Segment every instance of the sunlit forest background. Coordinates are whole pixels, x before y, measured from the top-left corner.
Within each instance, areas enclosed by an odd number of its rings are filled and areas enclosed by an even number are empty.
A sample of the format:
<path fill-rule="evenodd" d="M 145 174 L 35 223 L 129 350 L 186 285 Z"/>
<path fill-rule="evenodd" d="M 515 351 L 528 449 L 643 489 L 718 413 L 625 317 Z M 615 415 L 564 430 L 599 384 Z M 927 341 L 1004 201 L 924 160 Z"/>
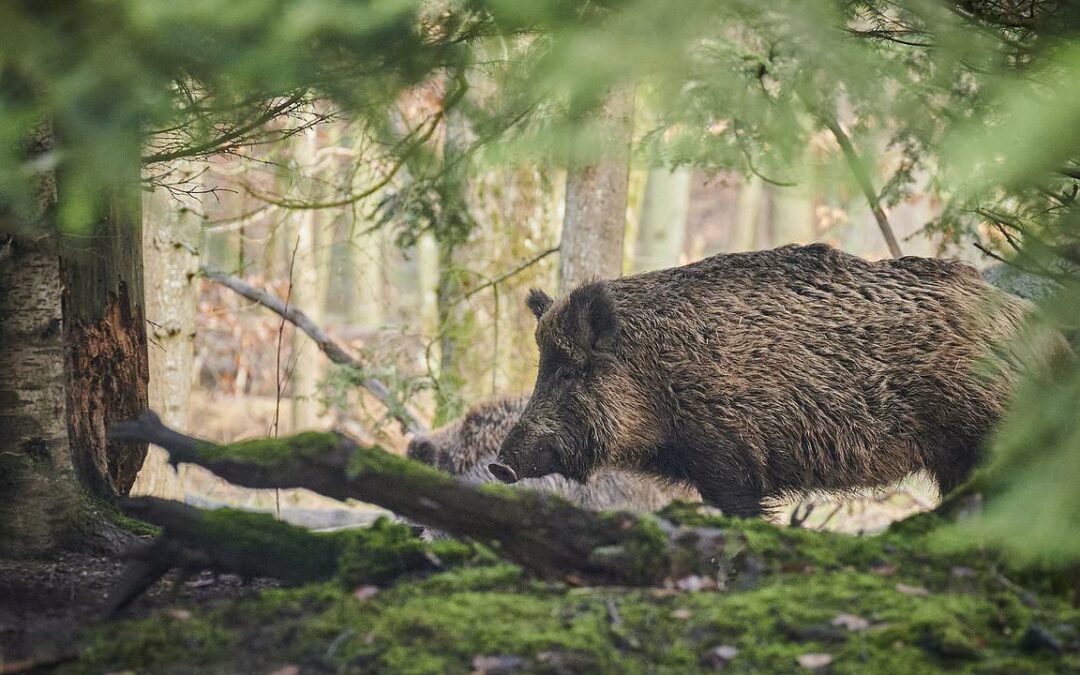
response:
<path fill-rule="evenodd" d="M 762 671 L 829 666 L 799 644 L 822 642 L 851 663 L 951 667 L 992 650 L 996 672 L 1018 672 L 1080 656 L 1080 358 L 1080 4 L 1072 0 L 679 0 L 187 0 L 0 2 L 0 522 L 3 573 L 21 585 L 26 608 L 57 580 L 34 566 L 70 544 L 96 546 L 97 594 L 61 611 L 88 618 L 120 575 L 119 544 L 148 532 L 130 517 L 181 513 L 197 525 L 169 523 L 137 561 L 156 564 L 115 608 L 120 612 L 176 566 L 246 575 L 281 544 L 305 564 L 273 578 L 302 588 L 264 596 L 273 627 L 328 607 L 309 644 L 267 639 L 282 662 L 300 652 L 331 669 L 409 667 L 416 651 L 430 673 L 474 663 L 496 647 L 540 665 L 548 643 L 513 641 L 534 634 L 613 669 L 648 656 L 654 663 L 724 667 L 738 654 Z M 340 483 L 355 488 L 364 476 L 410 477 L 413 488 L 435 485 L 521 513 L 524 491 L 472 489 L 404 459 L 409 442 L 491 400 L 528 395 L 537 375 L 536 318 L 523 301 L 533 287 L 559 297 L 583 283 L 682 265 L 710 256 L 815 242 L 870 260 L 914 256 L 960 259 L 1005 290 L 1032 301 L 1023 331 L 993 354 L 1033 353 L 1052 362 L 1023 370 L 971 480 L 947 496 L 917 475 L 885 490 L 801 495 L 761 523 L 677 506 L 663 528 L 653 516 L 572 511 L 570 570 L 550 564 L 517 529 L 470 510 L 469 535 L 449 545 L 446 565 L 432 572 L 433 543 L 377 506 L 299 489 L 245 489 L 193 464 L 218 450 L 190 439 L 177 466 L 126 423 L 150 408 L 171 428 L 223 444 L 326 429 L 356 443 Z M 723 527 L 746 552 L 744 578 L 726 589 L 727 559 L 713 555 L 709 574 L 674 577 L 689 530 L 706 541 Z M 159 648 L 161 625 L 202 638 L 190 612 L 121 628 L 163 663 L 188 664 L 189 653 Z M 122 640 L 97 639 L 86 664 L 138 665 L 143 655 Z M 266 456 L 237 460 L 267 485 L 268 466 L 310 456 L 275 440 Z M 236 529 L 273 532 L 246 549 L 230 536 L 198 540 L 209 513 Z M 18 653 L 33 653 L 37 634 L 66 636 L 45 602 Z M 423 495 L 377 495 L 426 515 L 455 509 Z M 816 611 L 809 636 L 787 632 L 774 606 L 793 624 Z M 377 575 L 348 556 L 393 558 Z M 764 625 L 782 648 L 751 652 Z M 310 575 L 308 546 L 322 547 L 327 566 Z M 475 630 L 506 619 L 508 627 L 493 643 Z M 395 624 L 396 597 L 421 618 Z M 742 612 L 735 628 L 700 618 Z M 64 643 L 51 664 L 83 659 Z M 561 545 L 562 528 L 531 522 Z M 442 614 L 427 625 L 429 591 Z M 669 605 L 692 595 L 701 612 Z M 276 613 L 279 598 L 303 610 Z M 239 622 L 219 613 L 213 630 Z"/>
<path fill-rule="evenodd" d="M 210 161 L 164 163 L 153 168 L 165 185 L 144 198 L 144 245 L 151 326 L 172 326 L 151 342 L 151 404 L 183 429 L 195 424 L 210 438 L 223 442 L 310 429 L 339 429 L 403 452 L 407 437 L 381 404 L 355 386 L 356 374 L 328 361 L 317 345 L 287 321 L 212 281 L 183 276 L 203 266 L 236 275 L 288 301 L 356 353 L 433 427 L 453 419 L 469 407 L 494 398 L 528 393 L 536 372 L 535 321 L 522 302 L 529 287 L 557 289 L 557 256 L 564 211 L 565 170 L 550 166 L 495 166 L 475 161 L 462 170 L 461 215 L 465 223 L 460 239 L 447 246 L 414 219 L 437 218 L 439 188 L 427 187 L 361 124 L 327 105 L 312 102 L 277 123 L 289 130 L 286 139 Z M 710 255 L 821 241 L 872 260 L 890 255 L 865 198 L 855 189 L 830 187 L 830 173 L 841 152 L 828 130 L 813 135 L 799 159 L 800 183 L 785 183 L 731 169 L 650 165 L 644 156 L 632 159 L 623 254 L 625 274 L 685 264 Z M 930 176 L 924 171 L 911 175 L 912 185 L 889 209 L 889 222 L 907 255 L 956 257 L 981 267 L 994 262 L 975 248 L 973 236 L 952 237 L 925 227 L 942 215 L 942 199 L 929 188 Z M 134 491 L 203 503 L 227 503 L 280 512 L 281 505 L 318 508 L 317 496 L 301 493 L 265 493 L 236 489 L 196 468 L 182 467 L 178 477 L 157 458 L 144 467 Z M 394 110 L 404 125 L 431 125 L 423 147 L 439 170 L 455 133 L 473 139 L 466 119 L 429 121 L 440 109 L 447 84 L 438 78 L 404 93 Z M 932 490 L 917 481 L 899 495 L 846 505 L 869 520 L 835 518 L 832 524 L 854 530 L 877 526 L 932 502 Z M 883 118 L 868 135 L 877 185 L 906 169 L 904 154 L 890 146 L 888 134 L 898 120 Z M 656 113 L 640 100 L 632 140 L 640 146 Z M 849 109 L 844 126 L 859 122 Z M 491 83 L 478 76 L 477 90 Z"/>

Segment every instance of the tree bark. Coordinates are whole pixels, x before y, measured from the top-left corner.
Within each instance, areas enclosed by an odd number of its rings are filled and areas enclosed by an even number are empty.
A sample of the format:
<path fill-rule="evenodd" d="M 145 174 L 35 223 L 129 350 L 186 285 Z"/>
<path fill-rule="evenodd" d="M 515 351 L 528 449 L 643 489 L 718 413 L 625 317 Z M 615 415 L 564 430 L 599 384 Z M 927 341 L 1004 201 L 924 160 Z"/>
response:
<path fill-rule="evenodd" d="M 128 493 L 145 458 L 147 447 L 142 443 L 113 444 L 106 441 L 106 426 L 147 409 L 147 338 L 144 308 L 141 225 L 137 172 L 133 171 L 129 188 L 109 196 L 107 209 L 90 229 L 90 236 L 62 236 L 60 272 L 63 283 L 63 330 L 66 364 L 68 429 L 75 465 L 82 481 L 93 494 L 105 498 Z M 65 184 L 61 175 L 58 198 L 63 201 Z"/>
<path fill-rule="evenodd" d="M 751 176 L 741 187 L 738 194 L 737 205 L 737 214 L 731 239 L 730 252 L 742 252 L 754 250 L 757 244 L 761 214 L 765 196 L 765 185 L 763 180 L 757 176 Z"/>
<path fill-rule="evenodd" d="M 0 430 L 0 538 L 6 553 L 17 555 L 41 553 L 61 543 L 70 525 L 71 513 L 81 498 L 72 461 L 66 419 L 63 334 L 62 329 L 60 262 L 53 242 L 15 240 L 8 258 L 0 263 Z"/>
<path fill-rule="evenodd" d="M 471 221 L 466 200 L 467 177 L 461 164 L 466 145 L 467 125 L 464 116 L 459 109 L 454 108 L 446 112 L 442 159 L 443 173 L 440 183 L 440 191 L 442 212 L 436 228 L 438 277 L 436 292 L 439 338 L 439 373 L 434 424 L 438 426 L 460 416 L 464 411 L 461 389 L 465 382 L 464 364 L 459 357 L 459 346 L 469 344 L 467 308 L 460 302 L 463 294 L 462 271 L 465 262 L 462 253 L 467 244 Z"/>
<path fill-rule="evenodd" d="M 650 170 L 647 177 L 640 224 L 638 230 L 634 258 L 634 272 L 638 273 L 678 266 L 683 251 L 690 198 L 691 170 L 685 167 L 671 169 L 657 167 Z"/>
<path fill-rule="evenodd" d="M 57 235 L 54 219 L 57 202 L 66 198 L 62 177 L 49 172 L 39 176 L 37 202 L 39 210 L 29 223 L 9 223 L 15 230 L 37 234 L 10 239 L 8 253 L 0 263 L 0 537 L 3 555 L 35 555 L 66 545 L 112 546 L 117 541 L 113 531 L 85 498 L 82 487 L 107 500 L 129 490 L 147 449 L 145 442 L 110 443 L 106 437 L 106 425 L 146 409 L 146 337 L 142 305 L 141 255 L 136 192 L 110 195 L 109 210 L 80 237 Z M 52 149 L 53 132 L 46 124 L 29 149 L 31 155 Z"/>
<path fill-rule="evenodd" d="M 200 280 L 198 273 L 201 229 L 196 210 L 197 200 L 189 196 L 174 196 L 161 188 L 144 195 L 143 243 L 145 256 L 144 274 L 146 309 L 149 338 L 148 358 L 149 368 L 148 397 L 150 407 L 159 411 L 165 423 L 185 427 L 188 423 L 188 409 L 193 379 L 194 341 Z M 183 499 L 182 478 L 167 462 L 167 454 L 152 446 L 131 490 L 131 494 L 148 494 L 171 499 Z M 190 172 L 188 164 L 179 168 Z"/>
<path fill-rule="evenodd" d="M 324 300 L 321 252 L 325 215 L 322 210 L 313 209 L 302 212 L 297 228 L 297 241 L 295 265 L 293 270 L 291 294 L 289 303 L 305 308 L 315 323 L 320 325 L 324 323 Z M 291 374 L 288 379 L 291 392 L 291 429 L 296 430 L 311 429 L 317 426 L 321 407 L 318 400 L 318 387 L 323 375 L 323 358 L 302 333 L 298 331 L 293 336 Z"/>
<path fill-rule="evenodd" d="M 566 181 L 565 210 L 561 237 L 559 274 L 560 293 L 566 293 L 590 279 L 609 279 L 621 276 L 623 268 L 623 251 L 628 190 L 630 145 L 632 141 L 634 96 L 632 87 L 614 91 L 603 108 L 605 145 L 610 149 L 606 156 L 594 164 L 570 166 Z"/>

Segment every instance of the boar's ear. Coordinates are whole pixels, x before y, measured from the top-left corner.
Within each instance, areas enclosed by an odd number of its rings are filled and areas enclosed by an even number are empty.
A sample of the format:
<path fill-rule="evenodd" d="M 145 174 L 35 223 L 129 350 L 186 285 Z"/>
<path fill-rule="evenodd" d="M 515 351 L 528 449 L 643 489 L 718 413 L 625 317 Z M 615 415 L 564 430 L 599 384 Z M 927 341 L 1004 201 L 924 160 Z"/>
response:
<path fill-rule="evenodd" d="M 534 288 L 529 291 L 526 300 L 526 304 L 539 321 L 542 316 L 553 303 L 553 299 L 541 290 Z"/>
<path fill-rule="evenodd" d="M 600 283 L 589 283 L 575 290 L 569 303 L 576 308 L 577 328 L 576 343 L 593 352 L 610 352 L 614 350 L 619 334 L 619 323 L 615 308 L 604 286 Z"/>

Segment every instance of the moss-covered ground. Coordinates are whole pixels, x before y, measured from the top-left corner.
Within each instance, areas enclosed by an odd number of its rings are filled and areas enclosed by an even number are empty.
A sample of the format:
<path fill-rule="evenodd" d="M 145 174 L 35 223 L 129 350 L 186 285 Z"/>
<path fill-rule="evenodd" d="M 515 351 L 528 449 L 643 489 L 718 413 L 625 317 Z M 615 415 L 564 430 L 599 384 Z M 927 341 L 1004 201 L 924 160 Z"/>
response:
<path fill-rule="evenodd" d="M 675 522 L 724 528 L 739 554 L 722 562 L 721 589 L 707 582 L 705 590 L 582 588 L 531 580 L 518 568 L 451 542 L 440 549 L 445 571 L 402 579 L 387 588 L 353 587 L 341 580 L 293 589 L 276 589 L 214 609 L 159 612 L 148 617 L 95 626 L 85 634 L 81 659 L 63 666 L 68 672 L 269 672 L 295 664 L 301 672 L 432 673 L 484 671 L 574 673 L 697 672 L 720 666 L 731 672 L 787 673 L 804 671 L 798 659 L 812 653 L 832 673 L 1029 673 L 1080 672 L 1080 613 L 1074 607 L 1070 574 L 1011 569 L 990 551 L 942 552 L 931 543 L 934 516 L 919 516 L 873 538 L 774 527 L 768 523 L 711 518 L 690 507 L 676 506 L 665 514 Z M 677 585 L 693 589 L 695 579 Z"/>

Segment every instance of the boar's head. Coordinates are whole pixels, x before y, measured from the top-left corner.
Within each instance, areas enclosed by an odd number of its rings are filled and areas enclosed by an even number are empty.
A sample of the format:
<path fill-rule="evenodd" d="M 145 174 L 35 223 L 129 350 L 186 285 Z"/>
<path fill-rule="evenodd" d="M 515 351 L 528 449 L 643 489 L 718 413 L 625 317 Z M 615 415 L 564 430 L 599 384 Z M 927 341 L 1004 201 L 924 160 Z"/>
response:
<path fill-rule="evenodd" d="M 536 338 L 539 349 L 539 367 L 534 391 L 520 418 L 503 443 L 496 462 L 490 464 L 488 469 L 500 480 L 507 483 L 554 473 L 583 482 L 597 465 L 611 462 L 614 446 L 625 440 L 627 428 L 624 420 L 642 417 L 640 407 L 627 411 L 627 403 L 639 400 L 640 383 L 635 383 L 620 349 L 623 341 L 617 309 L 602 283 L 589 283 L 557 301 L 535 288 L 529 293 L 526 303 L 538 319 Z"/>
<path fill-rule="evenodd" d="M 527 400 L 524 396 L 493 401 L 471 409 L 464 416 L 433 431 L 416 435 L 408 444 L 407 457 L 417 460 L 456 475 L 464 474 L 481 461 L 485 463 L 496 454 L 507 435 L 520 416 Z"/>

